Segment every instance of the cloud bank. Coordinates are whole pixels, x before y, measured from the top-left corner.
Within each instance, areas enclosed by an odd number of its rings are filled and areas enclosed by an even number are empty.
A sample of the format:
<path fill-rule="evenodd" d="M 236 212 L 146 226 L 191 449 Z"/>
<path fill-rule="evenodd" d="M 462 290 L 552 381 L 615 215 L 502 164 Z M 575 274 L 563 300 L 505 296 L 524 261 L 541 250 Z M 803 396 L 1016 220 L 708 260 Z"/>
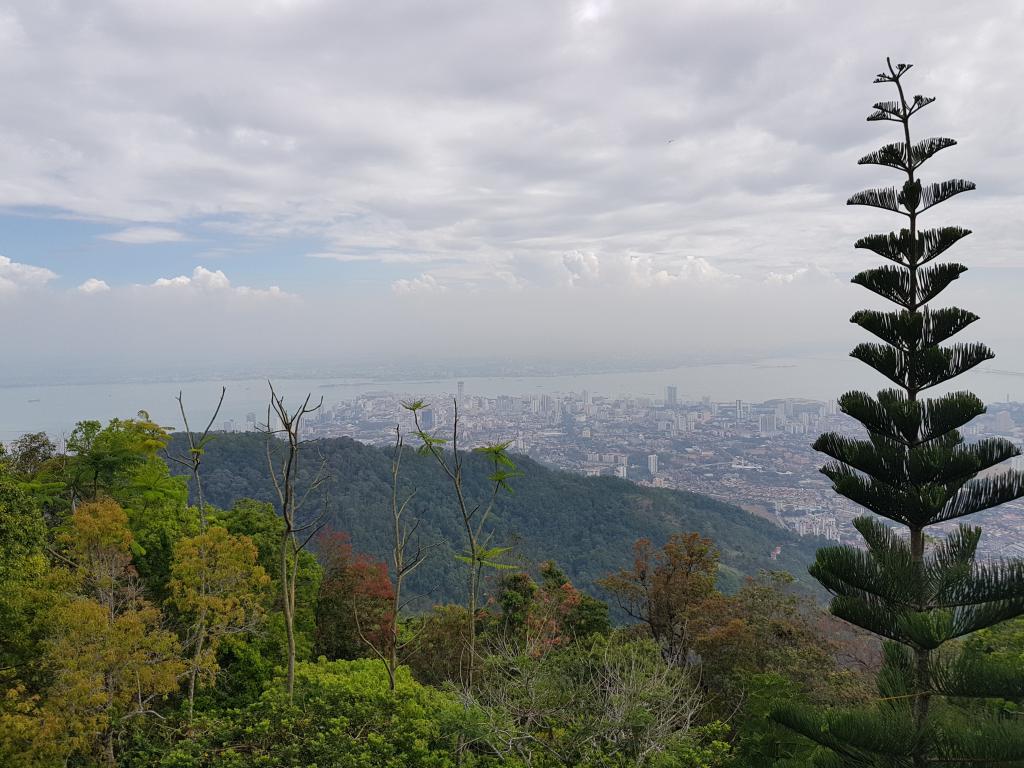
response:
<path fill-rule="evenodd" d="M 491 334 L 465 320 L 476 313 L 508 318 L 516 332 L 503 340 L 503 352 L 614 357 L 626 351 L 675 356 L 706 349 L 771 351 L 847 342 L 844 312 L 868 301 L 844 280 L 873 262 L 850 248 L 856 237 L 897 225 L 879 212 L 845 208 L 849 193 L 893 179 L 881 169 L 857 167 L 856 158 L 897 136 L 885 126 L 863 122 L 872 103 L 889 95 L 869 82 L 888 54 L 914 63 L 913 90 L 940 98 L 920 116 L 919 131 L 961 140 L 926 166 L 929 174 L 973 178 L 980 190 L 938 210 L 935 223 L 964 225 L 976 231 L 955 253 L 971 267 L 961 298 L 1014 284 L 1024 235 L 1024 103 L 1017 94 L 1024 75 L 1024 5 L 975 6 L 956 2 L 759 3 L 748 0 L 525 0 L 517 4 L 463 3 L 260 2 L 179 0 L 145 6 L 123 0 L 11 0 L 0 14 L 0 64 L 6 73 L 5 118 L 0 128 L 0 208 L 25 236 L 0 239 L 0 319 L 10 322 L 32 292 L 39 341 L 60 337 L 58 323 L 120 329 L 131 314 L 200 307 L 225 359 L 251 359 L 254 327 L 262 344 L 325 355 L 490 354 Z M 154 322 L 151 338 L 175 344 L 177 332 Z M 997 310 L 1008 324 L 1021 319 L 1009 308 Z"/>

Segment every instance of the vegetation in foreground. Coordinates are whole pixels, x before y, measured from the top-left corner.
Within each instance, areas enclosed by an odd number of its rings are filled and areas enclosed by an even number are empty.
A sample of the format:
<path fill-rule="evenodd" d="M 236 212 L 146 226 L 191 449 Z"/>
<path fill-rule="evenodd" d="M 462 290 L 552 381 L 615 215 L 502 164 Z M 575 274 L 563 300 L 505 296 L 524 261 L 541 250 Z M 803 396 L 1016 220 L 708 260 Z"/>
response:
<path fill-rule="evenodd" d="M 448 603 L 413 612 L 396 600 L 394 565 L 355 550 L 347 531 L 315 530 L 315 553 L 295 545 L 274 505 L 242 498 L 225 507 L 188 505 L 188 478 L 172 474 L 163 458 L 170 436 L 142 413 L 136 419 L 80 423 L 61 454 L 42 435 L 28 435 L 7 447 L 0 463 L 0 685 L 0 764 L 16 766 L 101 765 L 143 766 L 328 765 L 674 766 L 769 765 L 777 755 L 798 755 L 811 745 L 769 726 L 764 715 L 779 701 L 797 699 L 817 704 L 862 701 L 875 655 L 873 645 L 842 631 L 812 602 L 794 592 L 786 574 L 765 573 L 727 594 L 718 589 L 718 551 L 711 539 L 680 531 L 659 542 L 622 542 L 622 569 L 608 571 L 597 586 L 607 603 L 576 587 L 555 562 L 510 562 L 487 543 L 475 613 L 462 603 Z M 286 679 L 290 649 L 282 596 L 294 579 L 294 686 L 290 696 Z M 441 556 L 428 550 L 417 554 L 414 536 L 404 536 L 408 559 Z M 630 616 L 629 623 L 614 627 L 610 614 Z M 416 523 L 399 517 L 400 535 Z M 217 498 L 213 481 L 206 480 L 207 498 Z M 452 570 L 472 565 L 451 557 Z"/>

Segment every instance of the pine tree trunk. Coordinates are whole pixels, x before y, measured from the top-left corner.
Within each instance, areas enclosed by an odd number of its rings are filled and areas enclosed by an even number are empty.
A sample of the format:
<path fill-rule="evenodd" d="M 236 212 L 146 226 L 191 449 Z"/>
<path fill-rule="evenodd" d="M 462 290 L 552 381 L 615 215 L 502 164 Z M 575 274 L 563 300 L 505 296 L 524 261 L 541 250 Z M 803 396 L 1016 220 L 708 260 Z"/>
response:
<path fill-rule="evenodd" d="M 930 691 L 929 671 L 930 651 L 926 649 L 915 649 L 915 677 L 913 707 L 915 730 L 918 734 L 922 733 L 927 719 L 930 701 L 929 689 Z M 919 578 L 923 578 L 925 539 L 924 531 L 920 529 L 911 529 L 911 556 Z M 914 768 L 924 768 L 928 763 L 927 756 L 919 752 L 913 756 Z M 918 610 L 922 610 L 925 606 L 917 605 Z"/>

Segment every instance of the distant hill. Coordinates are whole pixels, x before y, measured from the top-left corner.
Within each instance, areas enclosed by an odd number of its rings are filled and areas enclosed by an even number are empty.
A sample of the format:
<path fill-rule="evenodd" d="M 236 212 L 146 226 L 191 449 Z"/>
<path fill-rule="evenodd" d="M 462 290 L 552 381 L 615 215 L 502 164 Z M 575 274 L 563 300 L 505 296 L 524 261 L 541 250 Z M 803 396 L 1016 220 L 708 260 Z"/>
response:
<path fill-rule="evenodd" d="M 729 504 L 695 493 L 643 487 L 618 478 L 586 477 L 552 469 L 522 456 L 515 458 L 524 476 L 513 481 L 514 495 L 502 494 L 493 519 L 496 544 L 515 544 L 516 559 L 527 565 L 553 558 L 578 586 L 599 595 L 594 580 L 629 563 L 633 541 L 644 536 L 660 546 L 671 533 L 695 531 L 714 540 L 721 553 L 723 589 L 733 589 L 745 575 L 755 575 L 760 569 L 785 570 L 810 586 L 806 569 L 820 540 L 800 537 Z M 331 477 L 322 489 L 327 493 L 330 525 L 350 533 L 356 550 L 389 559 L 390 449 L 367 446 L 346 437 L 314 441 L 303 446 L 300 487 L 305 487 L 323 457 Z M 409 586 L 434 603 L 462 598 L 465 572 L 453 555 L 463 547 L 461 524 L 448 481 L 433 461 L 408 449 L 402 464 L 402 485 L 417 492 L 407 515 L 421 518 L 419 533 L 423 544 L 436 546 Z M 209 503 L 226 508 L 238 499 L 277 500 L 268 476 L 265 437 L 254 433 L 219 434 L 209 445 L 203 464 L 203 485 Z M 485 497 L 489 467 L 476 455 L 468 455 L 466 463 L 466 488 L 472 499 Z M 169 451 L 183 452 L 185 440 L 176 434 Z M 308 514 L 316 514 L 320 499 L 310 500 Z M 776 561 L 769 556 L 776 546 L 782 546 Z"/>

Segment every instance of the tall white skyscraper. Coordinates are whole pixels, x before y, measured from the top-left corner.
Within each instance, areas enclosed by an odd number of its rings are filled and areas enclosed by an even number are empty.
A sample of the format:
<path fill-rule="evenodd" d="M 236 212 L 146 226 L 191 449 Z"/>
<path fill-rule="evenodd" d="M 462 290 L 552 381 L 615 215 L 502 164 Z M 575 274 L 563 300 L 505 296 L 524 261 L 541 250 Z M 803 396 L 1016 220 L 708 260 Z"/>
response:
<path fill-rule="evenodd" d="M 658 470 L 658 454 L 650 454 L 648 457 L 648 466 L 649 472 L 652 476 L 657 474 Z"/>
<path fill-rule="evenodd" d="M 666 386 L 665 395 L 665 405 L 671 407 L 677 406 L 678 400 L 678 392 L 677 387 L 673 385 Z"/>

